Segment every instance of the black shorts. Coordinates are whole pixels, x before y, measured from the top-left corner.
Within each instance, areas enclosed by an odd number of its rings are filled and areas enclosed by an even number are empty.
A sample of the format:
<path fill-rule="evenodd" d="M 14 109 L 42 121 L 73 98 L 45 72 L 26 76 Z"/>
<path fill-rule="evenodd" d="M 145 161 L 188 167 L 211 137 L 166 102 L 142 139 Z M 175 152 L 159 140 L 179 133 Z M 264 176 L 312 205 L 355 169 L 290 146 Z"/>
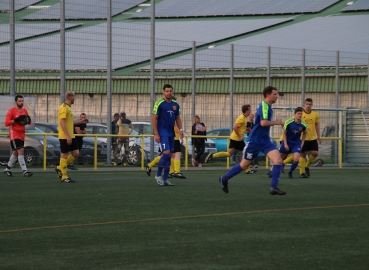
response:
<path fill-rule="evenodd" d="M 181 145 L 180 140 L 174 140 L 174 153 L 181 152 Z"/>
<path fill-rule="evenodd" d="M 76 138 L 74 138 L 73 137 L 72 142 L 69 146 L 67 143 L 67 139 L 59 139 L 60 145 L 61 153 L 68 153 L 75 150 L 79 150 L 79 147 Z"/>
<path fill-rule="evenodd" d="M 317 140 L 313 140 L 309 141 L 305 141 L 303 146 L 301 152 L 316 151 L 318 151 L 318 144 Z"/>
<path fill-rule="evenodd" d="M 14 151 L 18 149 L 20 149 L 24 148 L 24 141 L 20 139 L 15 139 L 10 141 L 11 149 Z"/>
<path fill-rule="evenodd" d="M 229 149 L 231 148 L 235 148 L 236 150 L 243 151 L 243 150 L 245 146 L 245 142 L 243 141 L 237 141 L 230 139 Z"/>
<path fill-rule="evenodd" d="M 78 145 L 78 149 L 81 150 L 83 143 L 83 137 L 81 136 L 77 136 L 76 139 Z"/>

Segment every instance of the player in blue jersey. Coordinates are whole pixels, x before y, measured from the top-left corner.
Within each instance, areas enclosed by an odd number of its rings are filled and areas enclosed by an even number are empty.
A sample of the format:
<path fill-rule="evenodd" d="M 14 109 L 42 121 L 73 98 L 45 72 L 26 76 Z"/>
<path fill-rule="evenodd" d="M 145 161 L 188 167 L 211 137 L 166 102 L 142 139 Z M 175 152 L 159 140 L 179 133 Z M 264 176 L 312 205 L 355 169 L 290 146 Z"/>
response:
<path fill-rule="evenodd" d="M 180 107 L 176 100 L 172 100 L 173 94 L 173 87 L 166 83 L 163 87 L 163 98 L 157 101 L 154 106 L 152 114 L 152 124 L 154 132 L 154 137 L 155 141 L 159 143 L 162 151 L 162 156 L 159 162 L 158 167 L 157 175 L 154 177 L 158 185 L 165 186 L 174 186 L 168 179 L 169 172 L 171 163 L 171 155 L 174 151 L 174 141 L 175 135 L 174 131 L 174 127 L 176 124 L 180 132 L 180 138 L 183 139 L 182 122 L 180 116 Z M 163 169 L 164 170 L 163 177 L 162 175 Z"/>
<path fill-rule="evenodd" d="M 264 100 L 257 107 L 254 121 L 254 125 L 248 138 L 249 138 L 243 151 L 243 158 L 240 163 L 229 170 L 225 175 L 220 177 L 219 180 L 222 190 L 226 193 L 228 193 L 228 181 L 233 177 L 250 166 L 254 158 L 256 158 L 259 152 L 262 151 L 273 162 L 274 166 L 272 174 L 271 187 L 269 191 L 271 195 L 284 195 L 287 193 L 278 189 L 279 176 L 280 176 L 282 160 L 276 146 L 272 142 L 269 134 L 270 126 L 278 125 L 282 125 L 282 119 L 277 119 L 272 122 L 273 112 L 271 105 L 277 101 L 278 97 L 278 90 L 272 86 L 268 86 L 263 89 Z"/>
<path fill-rule="evenodd" d="M 307 128 L 307 124 L 301 120 L 302 116 L 303 108 L 297 107 L 294 112 L 294 116 L 286 121 L 285 122 L 283 128 L 283 140 L 280 146 L 279 152 L 280 150 L 282 160 L 286 159 L 289 153 L 293 153 L 293 162 L 288 173 L 289 178 L 293 178 L 292 174 L 299 162 L 300 155 L 302 147 L 305 141 L 306 134 Z"/>

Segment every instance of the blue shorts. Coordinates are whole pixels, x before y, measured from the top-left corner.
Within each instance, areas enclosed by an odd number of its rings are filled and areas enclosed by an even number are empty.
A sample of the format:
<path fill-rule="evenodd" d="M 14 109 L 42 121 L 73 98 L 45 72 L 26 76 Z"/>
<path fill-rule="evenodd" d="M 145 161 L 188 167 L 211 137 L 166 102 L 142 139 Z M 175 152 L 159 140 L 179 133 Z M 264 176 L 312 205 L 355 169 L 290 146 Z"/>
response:
<path fill-rule="evenodd" d="M 284 146 L 284 142 L 282 142 L 282 144 L 280 146 L 279 152 L 284 154 L 295 153 L 301 153 L 301 145 L 299 144 L 294 144 L 288 145 L 290 150 L 288 151 L 286 150 Z"/>
<path fill-rule="evenodd" d="M 252 160 L 257 157 L 259 152 L 263 152 L 266 156 L 270 151 L 274 150 L 278 150 L 275 144 L 270 141 L 270 140 L 264 143 L 254 143 L 256 142 L 251 143 L 247 142 L 245 147 L 243 151 L 243 158 L 247 160 Z"/>
<path fill-rule="evenodd" d="M 160 147 L 162 152 L 169 150 L 172 154 L 174 151 L 174 137 L 165 137 L 160 136 Z"/>

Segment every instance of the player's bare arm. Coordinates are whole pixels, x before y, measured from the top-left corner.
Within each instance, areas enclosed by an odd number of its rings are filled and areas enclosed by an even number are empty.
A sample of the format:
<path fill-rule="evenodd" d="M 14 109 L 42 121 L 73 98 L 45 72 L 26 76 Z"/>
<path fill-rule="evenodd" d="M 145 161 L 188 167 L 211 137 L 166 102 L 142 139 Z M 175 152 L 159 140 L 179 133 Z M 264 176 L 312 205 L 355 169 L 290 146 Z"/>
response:
<path fill-rule="evenodd" d="M 160 143 L 160 138 L 157 128 L 157 120 L 158 116 L 155 114 L 153 114 L 152 117 L 152 125 L 154 133 L 154 138 L 156 142 Z"/>
<path fill-rule="evenodd" d="M 320 129 L 320 123 L 315 123 L 315 127 L 317 136 L 317 139 L 321 145 Z"/>
<path fill-rule="evenodd" d="M 182 138 L 183 140 L 184 135 L 182 127 L 182 121 L 180 116 L 178 114 L 176 117 L 176 124 L 179 130 L 181 140 Z"/>

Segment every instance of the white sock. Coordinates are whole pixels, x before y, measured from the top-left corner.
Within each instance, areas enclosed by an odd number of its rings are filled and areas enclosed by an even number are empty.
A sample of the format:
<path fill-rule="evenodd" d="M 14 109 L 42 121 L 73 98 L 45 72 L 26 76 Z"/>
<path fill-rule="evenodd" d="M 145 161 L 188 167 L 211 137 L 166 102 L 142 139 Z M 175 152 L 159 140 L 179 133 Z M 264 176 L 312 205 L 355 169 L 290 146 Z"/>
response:
<path fill-rule="evenodd" d="M 23 171 L 27 171 L 27 169 L 24 158 L 24 155 L 18 155 L 18 160 L 21 167 Z"/>
<path fill-rule="evenodd" d="M 9 160 L 7 166 L 7 167 L 12 168 L 15 164 L 17 160 L 17 155 L 16 157 L 13 153 Z"/>

